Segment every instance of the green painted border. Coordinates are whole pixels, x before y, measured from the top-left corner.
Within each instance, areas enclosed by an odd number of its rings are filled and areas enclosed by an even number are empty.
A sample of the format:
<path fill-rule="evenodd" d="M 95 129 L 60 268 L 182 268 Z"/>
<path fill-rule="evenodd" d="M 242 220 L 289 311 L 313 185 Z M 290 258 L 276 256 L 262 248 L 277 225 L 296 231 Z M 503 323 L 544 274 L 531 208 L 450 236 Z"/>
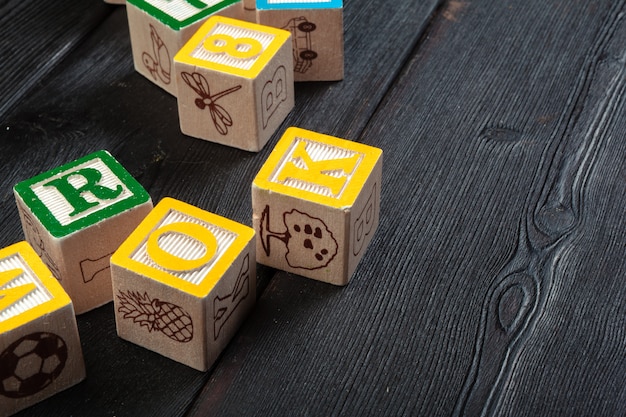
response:
<path fill-rule="evenodd" d="M 107 151 L 101 150 L 23 181 L 14 186 L 14 191 L 22 198 L 24 202 L 52 236 L 59 238 L 69 235 L 99 222 L 150 200 L 150 195 L 120 163 Z M 101 159 L 134 195 L 91 214 L 66 226 L 62 225 L 31 189 L 32 185 L 84 163 L 96 159 Z"/>
<path fill-rule="evenodd" d="M 152 16 L 163 23 L 175 30 L 179 30 L 215 13 L 220 10 L 226 7 L 242 1 L 243 0 L 223 0 L 219 3 L 208 8 L 200 10 L 198 13 L 182 21 L 176 19 L 154 6 L 148 3 L 144 0 L 127 0 L 127 3 L 131 4 L 136 7 Z"/>

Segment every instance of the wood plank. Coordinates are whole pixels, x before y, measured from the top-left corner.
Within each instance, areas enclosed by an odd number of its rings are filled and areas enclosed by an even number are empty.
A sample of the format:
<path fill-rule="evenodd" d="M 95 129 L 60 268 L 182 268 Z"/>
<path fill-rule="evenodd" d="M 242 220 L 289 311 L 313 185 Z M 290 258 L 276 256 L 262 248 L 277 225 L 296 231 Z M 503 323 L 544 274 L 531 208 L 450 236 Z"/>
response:
<path fill-rule="evenodd" d="M 35 87 L 37 82 L 48 73 L 76 47 L 86 36 L 93 29 L 107 17 L 113 7 L 104 5 L 102 1 L 96 0 L 83 1 L 79 0 L 66 1 L 62 6 L 57 2 L 31 2 L 10 0 L 0 3 L 0 25 L 4 39 L 0 43 L 0 71 L 3 75 L 0 79 L 0 90 L 2 98 L 0 105 L 0 120 L 4 118 L 7 112 L 24 96 Z"/>
<path fill-rule="evenodd" d="M 108 149 L 150 193 L 155 202 L 168 195 L 246 224 L 251 224 L 250 183 L 278 137 L 287 126 L 294 124 L 349 138 L 357 138 L 406 60 L 438 1 L 432 0 L 417 6 L 407 0 L 402 2 L 389 14 L 378 13 L 387 3 L 377 0 L 363 5 L 346 0 L 346 80 L 342 82 L 299 84 L 296 91 L 297 108 L 262 152 L 254 154 L 186 137 L 180 133 L 175 100 L 133 71 L 125 9 L 118 8 L 64 59 L 57 62 L 47 76 L 38 73 L 37 88 L 24 93 L 0 125 L 0 154 L 7 156 L 7 163 L 0 166 L 2 198 L 0 202 L 0 220 L 4 222 L 0 242 L 4 246 L 23 238 L 11 190 L 15 183 L 99 149 Z M 183 415 L 210 374 L 198 372 L 117 338 L 110 304 L 78 317 L 87 368 L 87 381 L 25 411 L 23 415 L 137 415 Z M 275 271 L 259 266 L 257 276 L 261 287 L 266 286 Z M 391 40 L 399 40 L 399 46 L 387 47 Z M 410 19 L 411 25 L 398 25 Z"/>
<path fill-rule="evenodd" d="M 258 308 L 212 375 L 191 415 L 277 415 L 293 409 L 300 415 L 618 415 L 624 413 L 624 359 L 626 240 L 624 235 L 626 155 L 624 109 L 624 61 L 626 33 L 623 1 L 584 2 L 532 1 L 520 5 L 500 1 L 450 2 L 435 20 L 413 58 L 360 139 L 385 150 L 381 225 L 350 286 L 340 289 L 283 273 L 276 275 L 260 299 Z"/>

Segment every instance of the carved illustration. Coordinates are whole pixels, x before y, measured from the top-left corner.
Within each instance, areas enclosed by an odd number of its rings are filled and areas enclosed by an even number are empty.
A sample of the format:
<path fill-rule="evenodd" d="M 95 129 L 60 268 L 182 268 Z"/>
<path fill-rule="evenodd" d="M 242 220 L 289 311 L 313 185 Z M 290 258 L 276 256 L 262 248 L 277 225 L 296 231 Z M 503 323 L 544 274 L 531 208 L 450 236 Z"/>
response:
<path fill-rule="evenodd" d="M 287 247 L 286 260 L 290 267 L 311 270 L 319 269 L 327 266 L 336 256 L 338 249 L 338 245 L 332 233 L 321 219 L 313 217 L 296 209 L 283 213 L 283 221 L 287 230 L 283 232 L 271 232 L 269 222 L 270 208 L 267 204 L 261 216 L 260 233 L 262 245 L 268 257 L 271 253 L 271 239 L 274 238 L 284 243 Z"/>
<path fill-rule="evenodd" d="M 63 371 L 68 357 L 66 342 L 56 334 L 44 332 L 36 332 L 23 337 L 8 346 L 0 355 L 0 395 L 11 398 L 21 398 L 33 395 L 48 387 Z"/>
<path fill-rule="evenodd" d="M 318 56 L 317 52 L 312 50 L 311 33 L 316 30 L 316 25 L 313 23 L 308 21 L 303 15 L 289 20 L 289 22 L 281 28 L 291 32 L 293 41 L 292 43 L 292 47 L 294 62 L 294 71 L 300 73 L 306 73 L 312 65 L 312 61 Z"/>
<path fill-rule="evenodd" d="M 142 296 L 139 292 L 129 291 L 125 292 L 119 291 L 117 296 L 120 304 L 118 311 L 124 319 L 131 319 L 134 323 L 138 323 L 142 327 L 146 327 L 149 332 L 156 331 L 162 333 L 171 339 L 178 342 L 185 343 L 191 341 L 193 337 L 193 323 L 190 315 L 182 308 L 174 304 L 156 299 L 151 299 L 145 291 Z"/>
<path fill-rule="evenodd" d="M 61 281 L 59 267 L 47 252 L 45 246 L 44 241 L 41 236 L 39 230 L 35 225 L 36 223 L 30 214 L 24 210 L 20 209 L 20 211 L 24 219 L 24 233 L 26 238 L 34 249 L 39 257 L 41 258 L 51 271 L 54 276 L 57 280 Z"/>
<path fill-rule="evenodd" d="M 214 297 L 214 340 L 217 340 L 223 326 L 238 306 L 249 294 L 250 269 L 249 262 L 249 254 L 246 254 L 236 281 L 234 285 L 231 293 L 227 294 L 222 297 L 218 296 Z"/>
<path fill-rule="evenodd" d="M 208 107 L 214 126 L 221 135 L 226 135 L 228 132 L 228 127 L 232 127 L 233 123 L 231 116 L 222 106 L 216 103 L 217 100 L 240 89 L 241 85 L 230 88 L 214 95 L 211 95 L 209 84 L 205 77 L 201 74 L 196 72 L 192 73 L 182 72 L 181 76 L 186 84 L 196 92 L 201 97 L 195 98 L 195 105 L 202 110 Z"/>
<path fill-rule="evenodd" d="M 171 67 L 172 61 L 168 50 L 163 41 L 156 30 L 153 25 L 149 25 L 152 45 L 152 55 L 147 52 L 143 52 L 142 56 L 142 60 L 145 66 L 153 77 L 155 81 L 159 80 L 165 84 L 170 84 L 171 80 Z"/>
<path fill-rule="evenodd" d="M 353 255 L 356 256 L 361 252 L 366 238 L 372 232 L 376 216 L 375 210 L 376 210 L 375 204 L 377 189 L 377 184 L 375 183 L 372 188 L 370 195 L 363 209 L 354 222 L 352 227 L 354 231 L 353 240 Z"/>
<path fill-rule="evenodd" d="M 84 284 L 85 283 L 88 283 L 94 280 L 98 275 L 105 274 L 110 268 L 110 257 L 112 256 L 112 252 L 99 258 L 93 259 L 85 259 L 79 262 Z"/>
<path fill-rule="evenodd" d="M 263 129 L 267 127 L 269 120 L 276 111 L 281 103 L 287 99 L 287 85 L 286 83 L 287 75 L 285 67 L 281 65 L 276 70 L 271 80 L 267 81 L 263 88 L 261 97 L 262 101 L 262 111 Z"/>

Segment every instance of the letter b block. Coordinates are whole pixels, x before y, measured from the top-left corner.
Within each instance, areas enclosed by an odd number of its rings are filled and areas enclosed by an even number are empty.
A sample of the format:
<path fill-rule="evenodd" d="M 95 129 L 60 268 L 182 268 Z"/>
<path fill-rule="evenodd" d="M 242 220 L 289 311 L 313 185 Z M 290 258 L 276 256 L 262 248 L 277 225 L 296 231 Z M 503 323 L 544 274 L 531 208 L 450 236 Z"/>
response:
<path fill-rule="evenodd" d="M 85 369 L 75 316 L 71 300 L 32 248 L 27 242 L 21 242 L 0 250 L 0 417 L 6 417 L 47 398 L 85 379 Z"/>
<path fill-rule="evenodd" d="M 152 202 L 149 195 L 137 181 L 106 151 L 99 151 L 19 183 L 13 188 L 26 240 L 33 246 L 72 299 L 77 315 L 111 301 L 112 297 L 109 260 L 111 255 L 152 208 Z"/>
<path fill-rule="evenodd" d="M 378 225 L 382 168 L 382 150 L 373 147 L 297 128 L 290 128 L 284 134 L 257 175 L 252 186 L 252 198 L 254 227 L 258 234 L 257 243 L 257 259 L 259 263 L 337 285 L 347 285 Z"/>
<path fill-rule="evenodd" d="M 217 16 L 209 19 L 175 56 L 175 67 L 178 90 L 178 103 L 181 131 L 188 135 L 250 151 L 259 151 L 265 144 L 294 106 L 294 90 L 291 51 L 291 37 L 287 31 Z"/>
<path fill-rule="evenodd" d="M 134 66 L 138 72 L 171 94 L 176 95 L 176 86 L 171 72 L 173 65 L 173 58 L 176 53 L 208 17 L 215 14 L 222 14 L 237 18 L 243 14 L 243 7 L 239 0 L 128 0 L 126 4 Z"/>
<path fill-rule="evenodd" d="M 165 198 L 154 209 L 111 258 L 117 331 L 120 337 L 201 371 L 208 369 L 232 337 L 256 300 L 256 275 L 254 231 L 248 227 L 173 199 Z"/>

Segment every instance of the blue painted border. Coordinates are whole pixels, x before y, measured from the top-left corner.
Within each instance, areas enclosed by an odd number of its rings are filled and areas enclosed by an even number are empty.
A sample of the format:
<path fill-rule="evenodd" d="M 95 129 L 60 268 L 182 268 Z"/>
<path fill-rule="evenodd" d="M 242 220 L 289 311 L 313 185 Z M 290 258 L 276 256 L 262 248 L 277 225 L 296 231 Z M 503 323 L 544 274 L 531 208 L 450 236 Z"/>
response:
<path fill-rule="evenodd" d="M 343 0 L 332 0 L 329 2 L 296 3 L 295 2 L 291 3 L 272 4 L 268 4 L 268 0 L 256 0 L 256 5 L 257 9 L 262 10 L 274 10 L 297 9 L 314 9 L 337 8 L 343 8 Z"/>

